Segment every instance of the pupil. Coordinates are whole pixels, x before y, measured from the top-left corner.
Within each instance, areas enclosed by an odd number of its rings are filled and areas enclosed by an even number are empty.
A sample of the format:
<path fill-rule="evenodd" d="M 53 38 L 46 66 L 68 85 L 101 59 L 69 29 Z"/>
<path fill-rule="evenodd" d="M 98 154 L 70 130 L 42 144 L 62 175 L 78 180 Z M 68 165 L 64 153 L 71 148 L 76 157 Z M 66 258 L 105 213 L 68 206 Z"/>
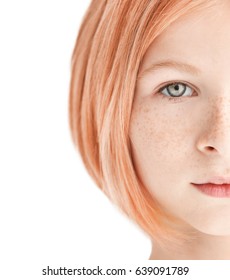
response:
<path fill-rule="evenodd" d="M 176 84 L 174 88 L 176 91 L 179 90 L 179 86 L 177 85 Z"/>

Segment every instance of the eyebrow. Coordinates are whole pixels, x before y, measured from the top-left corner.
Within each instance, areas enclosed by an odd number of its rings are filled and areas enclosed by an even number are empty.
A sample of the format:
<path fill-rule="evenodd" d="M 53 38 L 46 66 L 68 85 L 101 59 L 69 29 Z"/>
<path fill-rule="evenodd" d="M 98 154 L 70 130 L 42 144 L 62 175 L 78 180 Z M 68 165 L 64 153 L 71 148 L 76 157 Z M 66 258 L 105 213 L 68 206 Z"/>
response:
<path fill-rule="evenodd" d="M 163 68 L 173 68 L 182 72 L 186 72 L 196 76 L 200 74 L 201 72 L 199 69 L 192 65 L 186 63 L 174 61 L 168 60 L 165 61 L 154 63 L 148 68 L 143 71 L 138 75 L 138 79 L 142 79 L 146 74 L 151 73 Z"/>

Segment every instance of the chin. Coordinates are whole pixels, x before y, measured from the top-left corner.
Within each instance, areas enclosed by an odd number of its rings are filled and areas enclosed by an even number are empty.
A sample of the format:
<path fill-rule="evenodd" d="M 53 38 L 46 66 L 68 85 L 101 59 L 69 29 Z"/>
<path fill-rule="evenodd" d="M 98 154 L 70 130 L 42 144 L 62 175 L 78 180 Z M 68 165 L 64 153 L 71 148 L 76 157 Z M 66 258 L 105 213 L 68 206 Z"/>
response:
<path fill-rule="evenodd" d="M 193 212 L 188 213 L 182 217 L 183 220 L 189 224 L 192 228 L 201 233 L 209 235 L 218 236 L 230 236 L 230 208 L 229 201 L 225 206 L 223 202 L 218 204 L 215 201 L 215 205 L 213 202 L 209 204 L 207 202 L 206 205 L 198 208 Z"/>
<path fill-rule="evenodd" d="M 203 231 L 203 233 L 208 235 L 215 236 L 230 237 L 230 229 L 209 229 L 211 230 L 207 230 Z"/>
<path fill-rule="evenodd" d="M 204 234 L 215 236 L 229 236 L 230 238 L 230 223 L 225 221 L 225 223 L 221 222 L 204 223 L 201 225 L 197 225 L 193 226 L 196 230 Z"/>

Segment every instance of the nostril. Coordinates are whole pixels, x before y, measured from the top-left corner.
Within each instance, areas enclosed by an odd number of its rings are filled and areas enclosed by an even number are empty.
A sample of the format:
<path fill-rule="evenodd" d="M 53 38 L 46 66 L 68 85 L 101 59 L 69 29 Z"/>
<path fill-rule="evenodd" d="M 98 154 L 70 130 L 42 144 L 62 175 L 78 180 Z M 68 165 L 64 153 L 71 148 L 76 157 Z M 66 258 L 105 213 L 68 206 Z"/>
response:
<path fill-rule="evenodd" d="M 210 146 L 209 146 L 205 148 L 209 151 L 215 150 L 214 149 L 214 148 Z"/>

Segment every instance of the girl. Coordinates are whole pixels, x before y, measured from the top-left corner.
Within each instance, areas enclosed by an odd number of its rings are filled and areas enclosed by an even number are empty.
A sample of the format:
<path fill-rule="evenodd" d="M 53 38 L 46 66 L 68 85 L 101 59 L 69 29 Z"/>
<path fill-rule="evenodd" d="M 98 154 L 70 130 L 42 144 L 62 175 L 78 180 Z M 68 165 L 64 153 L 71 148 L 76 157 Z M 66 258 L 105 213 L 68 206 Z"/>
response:
<path fill-rule="evenodd" d="M 230 34 L 228 26 L 230 25 L 230 2 L 225 0 L 93 0 L 86 14 L 80 29 L 72 57 L 72 69 L 69 104 L 70 127 L 74 143 L 78 148 L 88 171 L 102 191 L 148 234 L 153 244 L 150 259 L 230 259 L 230 83 L 229 79 L 230 67 Z"/>

